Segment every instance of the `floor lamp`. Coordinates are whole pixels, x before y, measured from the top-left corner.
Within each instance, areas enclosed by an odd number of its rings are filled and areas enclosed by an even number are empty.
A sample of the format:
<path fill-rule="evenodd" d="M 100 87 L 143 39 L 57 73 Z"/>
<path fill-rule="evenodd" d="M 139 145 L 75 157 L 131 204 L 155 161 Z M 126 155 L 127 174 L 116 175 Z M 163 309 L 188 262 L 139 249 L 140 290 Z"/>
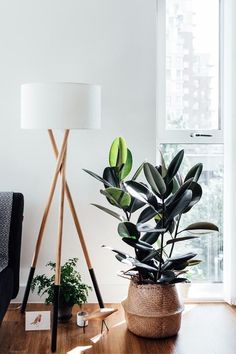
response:
<path fill-rule="evenodd" d="M 20 311 L 24 314 L 27 303 L 31 285 L 35 270 L 47 220 L 58 178 L 61 174 L 60 200 L 58 228 L 58 235 L 56 253 L 55 287 L 54 294 L 51 348 L 52 352 L 56 352 L 58 312 L 58 308 L 60 285 L 61 258 L 64 212 L 64 201 L 66 195 L 71 212 L 89 271 L 100 308 L 104 308 L 104 304 L 101 295 L 90 259 L 83 234 L 66 178 L 66 165 L 67 145 L 70 129 L 98 129 L 100 126 L 101 104 L 101 90 L 100 86 L 96 85 L 73 83 L 33 83 L 21 85 L 21 125 L 23 129 L 44 129 L 48 130 L 49 137 L 51 142 L 54 154 L 57 160 L 55 171 L 46 205 L 42 219 L 26 287 L 24 296 Z M 59 152 L 52 129 L 64 129 L 64 136 L 60 152 Z"/>

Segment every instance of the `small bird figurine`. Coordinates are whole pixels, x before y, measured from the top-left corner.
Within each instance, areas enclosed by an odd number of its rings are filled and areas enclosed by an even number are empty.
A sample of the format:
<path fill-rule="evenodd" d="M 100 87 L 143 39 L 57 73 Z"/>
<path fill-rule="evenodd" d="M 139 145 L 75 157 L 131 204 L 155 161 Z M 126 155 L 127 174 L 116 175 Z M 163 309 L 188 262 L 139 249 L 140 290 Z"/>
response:
<path fill-rule="evenodd" d="M 97 320 L 102 322 L 101 325 L 101 334 L 103 331 L 104 324 L 108 332 L 109 330 L 109 329 L 105 321 L 106 318 L 115 312 L 119 311 L 117 310 L 119 309 L 109 308 L 101 308 L 83 317 L 84 322 L 85 321 L 90 320 Z"/>

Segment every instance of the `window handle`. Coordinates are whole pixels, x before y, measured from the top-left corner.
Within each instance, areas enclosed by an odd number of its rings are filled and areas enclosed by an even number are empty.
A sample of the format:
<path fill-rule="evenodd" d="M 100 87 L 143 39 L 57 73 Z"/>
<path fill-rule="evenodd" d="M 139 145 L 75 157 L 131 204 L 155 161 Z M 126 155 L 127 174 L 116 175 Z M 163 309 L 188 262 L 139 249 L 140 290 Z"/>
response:
<path fill-rule="evenodd" d="M 192 133 L 191 132 L 190 137 L 212 137 L 212 135 L 210 134 L 204 134 L 196 133 Z"/>

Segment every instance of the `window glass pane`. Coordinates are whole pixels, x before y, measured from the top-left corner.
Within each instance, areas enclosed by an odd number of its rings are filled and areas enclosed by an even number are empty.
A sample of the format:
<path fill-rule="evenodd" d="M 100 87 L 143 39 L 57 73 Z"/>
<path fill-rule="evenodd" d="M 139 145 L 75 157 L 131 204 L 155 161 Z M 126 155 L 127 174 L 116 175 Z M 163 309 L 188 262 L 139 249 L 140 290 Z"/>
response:
<path fill-rule="evenodd" d="M 175 254 L 182 254 L 191 251 L 198 253 L 197 258 L 203 260 L 200 264 L 190 269 L 191 281 L 206 282 L 222 282 L 223 278 L 223 145 L 184 144 L 180 145 L 170 144 L 162 144 L 161 148 L 166 161 L 170 162 L 173 157 L 179 150 L 184 149 L 185 153 L 184 159 L 180 168 L 180 174 L 184 177 L 192 166 L 199 162 L 203 162 L 203 171 L 199 181 L 203 191 L 202 199 L 187 213 L 183 215 L 180 225 L 181 229 L 192 223 L 200 221 L 207 221 L 215 223 L 219 228 L 220 232 L 203 235 L 200 235 L 199 239 L 176 243 L 175 250 Z"/>
<path fill-rule="evenodd" d="M 219 129 L 219 117 L 218 113 L 219 97 L 219 0 L 166 0 L 166 129 L 193 129 L 206 130 Z"/>

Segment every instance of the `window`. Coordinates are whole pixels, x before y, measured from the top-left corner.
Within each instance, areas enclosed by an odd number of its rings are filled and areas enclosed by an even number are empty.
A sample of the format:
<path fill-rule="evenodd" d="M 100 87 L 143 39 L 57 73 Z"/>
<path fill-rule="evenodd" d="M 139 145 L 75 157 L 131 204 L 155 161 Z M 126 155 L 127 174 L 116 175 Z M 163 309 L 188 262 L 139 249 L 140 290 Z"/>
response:
<path fill-rule="evenodd" d="M 167 159 L 171 159 L 181 148 L 185 149 L 185 161 L 182 167 L 183 174 L 191 166 L 198 162 L 203 162 L 204 168 L 200 183 L 203 189 L 203 195 L 202 199 L 185 218 L 185 222 L 189 223 L 199 220 L 208 220 L 218 224 L 221 233 L 217 237 L 212 234 L 206 235 L 198 240 L 190 241 L 189 245 L 195 249 L 204 262 L 192 271 L 192 280 L 204 283 L 218 283 L 223 281 L 223 179 L 223 123 L 221 117 L 221 29 L 222 0 L 158 0 L 157 46 L 158 50 L 157 81 L 157 141 Z M 181 253 L 181 245 L 179 244 L 179 250 Z M 168 66 L 168 74 L 166 70 Z"/>

